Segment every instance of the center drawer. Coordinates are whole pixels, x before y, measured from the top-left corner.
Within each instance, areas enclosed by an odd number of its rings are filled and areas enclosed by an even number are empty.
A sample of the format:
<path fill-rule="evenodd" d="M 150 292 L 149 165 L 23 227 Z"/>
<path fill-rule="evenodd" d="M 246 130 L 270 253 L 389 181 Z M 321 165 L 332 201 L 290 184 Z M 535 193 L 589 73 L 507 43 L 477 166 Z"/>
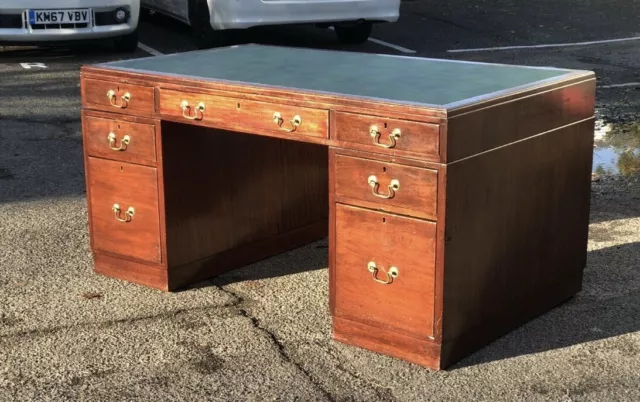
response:
<path fill-rule="evenodd" d="M 162 115 L 189 121 L 200 121 L 219 128 L 255 133 L 276 133 L 289 134 L 293 136 L 309 136 L 323 138 L 329 138 L 328 126 L 329 115 L 327 110 L 310 108 L 226 97 L 207 94 L 200 94 L 164 89 L 160 89 L 160 107 Z"/>
<path fill-rule="evenodd" d="M 93 247 L 97 250 L 105 251 L 155 263 L 161 263 L 161 250 L 157 174 L 156 168 L 97 158 L 87 157 L 90 194 L 89 202 L 91 219 Z"/>
<path fill-rule="evenodd" d="M 333 169 L 336 198 L 350 204 L 358 204 L 381 210 L 402 213 L 418 217 L 435 220 L 437 213 L 437 182 L 438 172 L 434 170 L 336 154 Z"/>
<path fill-rule="evenodd" d="M 379 212 L 337 203 L 335 215 L 335 272 L 333 277 L 335 289 L 335 315 L 389 330 L 399 330 L 421 338 L 433 336 L 435 277 L 435 257 L 436 223 L 428 221 Z"/>

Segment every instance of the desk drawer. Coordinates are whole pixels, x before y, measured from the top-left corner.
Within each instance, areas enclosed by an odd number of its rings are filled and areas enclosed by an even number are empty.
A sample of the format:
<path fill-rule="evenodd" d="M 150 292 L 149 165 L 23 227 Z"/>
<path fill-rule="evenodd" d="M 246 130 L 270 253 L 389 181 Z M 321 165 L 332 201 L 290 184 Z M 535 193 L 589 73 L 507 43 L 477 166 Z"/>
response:
<path fill-rule="evenodd" d="M 84 104 L 90 107 L 94 107 L 119 113 L 129 113 L 141 115 L 151 115 L 154 111 L 154 88 L 111 81 L 106 81 L 91 79 L 84 79 Z"/>
<path fill-rule="evenodd" d="M 144 164 L 153 164 L 157 161 L 155 126 L 150 124 L 137 123 L 120 120 L 108 119 L 91 116 L 84 116 L 84 122 L 85 126 L 83 136 L 88 155 L 93 156 L 98 156 L 110 159 L 133 162 Z"/>
<path fill-rule="evenodd" d="M 89 157 L 88 168 L 90 195 L 89 202 L 93 245 L 94 249 L 117 254 L 155 263 L 161 263 L 161 247 L 158 196 L 157 169 L 155 168 Z"/>
<path fill-rule="evenodd" d="M 335 232 L 336 240 L 334 284 L 335 288 L 335 315 L 390 330 L 399 330 L 421 338 L 433 336 L 435 276 L 435 250 L 436 224 L 432 222 L 337 204 L 335 218 Z"/>
<path fill-rule="evenodd" d="M 334 172 L 335 194 L 338 199 L 343 198 L 345 202 L 358 204 L 357 200 L 375 204 L 374 208 L 417 216 L 429 219 L 435 219 L 437 214 L 437 178 L 438 172 L 434 170 L 372 160 L 336 154 L 333 168 Z"/>
<path fill-rule="evenodd" d="M 271 132 L 288 133 L 293 136 L 299 135 L 328 138 L 328 111 L 274 103 L 270 103 L 203 94 L 190 93 L 164 89 L 160 89 L 160 110 L 163 115 L 174 117 L 187 121 L 191 120 L 200 121 L 216 127 L 230 130 L 257 133 L 267 133 Z"/>
<path fill-rule="evenodd" d="M 382 150 L 389 153 L 405 154 L 425 157 L 429 160 L 439 161 L 439 125 L 435 124 L 384 118 L 376 116 L 362 115 L 343 112 L 336 112 L 333 116 L 333 126 L 336 140 L 368 145 L 373 152 Z"/>

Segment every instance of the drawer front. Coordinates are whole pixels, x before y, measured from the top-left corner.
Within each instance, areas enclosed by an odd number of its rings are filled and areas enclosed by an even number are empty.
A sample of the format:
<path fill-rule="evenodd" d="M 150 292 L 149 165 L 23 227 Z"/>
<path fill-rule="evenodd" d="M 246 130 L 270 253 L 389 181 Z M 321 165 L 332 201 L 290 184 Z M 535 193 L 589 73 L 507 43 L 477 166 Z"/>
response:
<path fill-rule="evenodd" d="M 108 119 L 90 116 L 85 116 L 84 122 L 85 124 L 83 136 L 88 155 L 123 161 L 152 164 L 157 161 L 155 125 L 136 123 L 119 120 Z"/>
<path fill-rule="evenodd" d="M 90 79 L 84 79 L 84 104 L 88 106 L 121 113 L 151 115 L 154 111 L 154 88 L 123 83 Z"/>
<path fill-rule="evenodd" d="M 433 170 L 341 155 L 335 155 L 334 171 L 335 195 L 339 198 L 348 198 L 348 203 L 355 203 L 359 200 L 377 203 L 376 208 L 389 211 L 403 212 L 430 219 L 435 219 L 437 214 L 437 171 Z"/>
<path fill-rule="evenodd" d="M 337 204 L 335 217 L 336 221 L 335 282 L 335 315 L 370 324 L 389 330 L 398 330 L 420 337 L 433 337 L 436 224 L 432 222 Z"/>
<path fill-rule="evenodd" d="M 155 168 L 89 157 L 87 162 L 90 185 L 90 201 L 93 243 L 94 249 L 118 254 L 156 263 L 161 263 L 161 248 L 157 180 L 157 169 Z"/>
<path fill-rule="evenodd" d="M 179 119 L 200 121 L 221 128 L 256 133 L 278 132 L 295 136 L 310 136 L 322 138 L 328 138 L 328 111 L 324 110 L 231 98 L 211 95 L 188 93 L 163 89 L 160 93 L 160 108 L 163 115 L 180 118 Z"/>
<path fill-rule="evenodd" d="M 336 112 L 333 116 L 334 121 L 335 139 L 343 141 L 368 145 L 371 151 L 383 151 L 392 154 L 396 153 L 409 155 L 422 156 L 429 160 L 439 161 L 439 125 L 435 124 L 416 122 L 342 112 Z"/>

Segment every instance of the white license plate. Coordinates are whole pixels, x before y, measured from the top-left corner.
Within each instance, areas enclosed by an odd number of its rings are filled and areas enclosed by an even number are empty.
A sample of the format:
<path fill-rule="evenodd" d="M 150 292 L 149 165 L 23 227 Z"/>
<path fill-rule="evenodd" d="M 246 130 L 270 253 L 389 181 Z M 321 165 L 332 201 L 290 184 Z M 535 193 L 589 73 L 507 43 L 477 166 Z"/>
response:
<path fill-rule="evenodd" d="M 89 9 L 63 9 L 59 10 L 28 10 L 29 25 L 56 24 L 89 23 L 91 14 Z"/>

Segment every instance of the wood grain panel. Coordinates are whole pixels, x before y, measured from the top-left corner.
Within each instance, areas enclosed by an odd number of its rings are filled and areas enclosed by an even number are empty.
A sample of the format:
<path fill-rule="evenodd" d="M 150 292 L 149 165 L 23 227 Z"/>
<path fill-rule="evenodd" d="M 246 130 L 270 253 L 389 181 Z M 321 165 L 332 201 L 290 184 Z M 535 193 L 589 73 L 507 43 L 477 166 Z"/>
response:
<path fill-rule="evenodd" d="M 161 249 L 158 198 L 157 172 L 155 168 L 121 162 L 89 157 L 88 162 L 88 175 L 91 188 L 90 200 L 93 244 L 95 249 L 156 263 L 161 263 Z M 119 204 L 121 208 L 120 218 L 125 218 L 125 211 L 130 207 L 135 208 L 135 213 L 129 222 L 122 222 L 118 221 L 112 208 L 114 204 Z"/>
<path fill-rule="evenodd" d="M 435 247 L 435 223 L 427 221 L 372 211 L 356 207 L 336 204 L 335 307 L 335 315 L 390 330 L 400 331 L 423 339 L 433 335 Z M 385 281 L 389 279 L 386 274 L 393 265 L 398 269 L 399 275 L 388 284 L 378 283 L 368 269 L 368 264 L 372 260 L 379 269 L 375 278 Z"/>
<path fill-rule="evenodd" d="M 326 223 L 328 216 L 328 151 L 326 147 L 308 143 L 298 142 L 167 122 L 162 122 L 162 137 L 168 257 L 170 267 L 178 267 L 232 249 L 320 222 Z M 289 246 L 285 244 L 271 251 L 277 253 L 297 245 L 294 239 Z"/>
<path fill-rule="evenodd" d="M 328 125 L 328 110 L 315 109 L 275 103 L 259 102 L 237 98 L 225 97 L 164 89 L 160 89 L 160 111 L 162 115 L 181 119 L 188 123 L 189 119 L 184 117 L 181 103 L 186 100 L 192 109 L 202 102 L 205 106 L 204 112 L 198 112 L 193 109 L 187 111 L 187 116 L 198 117 L 195 121 L 219 128 L 256 134 L 266 134 L 274 132 L 280 134 L 286 133 L 293 139 L 299 136 L 309 136 L 323 138 L 329 138 Z M 294 128 L 289 122 L 297 115 L 302 119 L 300 125 Z M 283 122 L 280 127 L 273 118 L 275 112 L 280 113 Z M 286 130 L 295 129 L 291 133 Z"/>
<path fill-rule="evenodd" d="M 434 170 L 347 156 L 336 154 L 334 168 L 335 172 L 335 196 L 342 202 L 357 204 L 361 201 L 367 201 L 366 206 L 380 210 L 389 211 L 431 219 L 436 219 L 437 211 L 437 180 L 438 172 Z M 393 180 L 397 180 L 400 188 L 392 191 L 388 188 Z M 375 188 L 370 187 L 369 179 L 371 175 L 375 176 L 377 184 Z M 373 194 L 378 194 L 384 196 L 394 195 L 387 199 Z"/>
<path fill-rule="evenodd" d="M 140 285 L 149 287 L 164 291 L 168 291 L 168 277 L 167 270 L 160 266 L 152 266 L 98 252 L 94 254 L 94 271 L 98 274 L 117 279 L 126 281 Z"/>
<path fill-rule="evenodd" d="M 104 118 L 92 116 L 86 116 L 83 137 L 88 155 L 103 157 L 109 159 L 145 164 L 155 164 L 157 159 L 156 150 L 155 125 L 137 123 L 115 119 Z M 117 140 L 110 142 L 108 137 L 112 132 Z M 123 142 L 124 136 L 128 136 L 129 140 L 128 144 Z M 121 149 L 122 150 L 113 150 L 111 146 Z"/>
<path fill-rule="evenodd" d="M 366 145 L 368 150 L 402 156 L 411 156 L 439 162 L 439 140 L 440 132 L 439 125 L 413 121 L 393 119 L 384 117 L 335 111 L 331 113 L 331 137 L 341 141 Z M 371 132 L 372 125 L 378 129 L 373 131 L 379 133 L 376 137 L 372 137 Z M 401 135 L 396 139 L 392 134 L 397 128 Z M 385 149 L 380 144 L 391 147 Z M 390 140 L 391 134 L 394 140 Z"/>
<path fill-rule="evenodd" d="M 423 339 L 418 339 L 361 323 L 344 319 L 340 317 L 333 317 L 333 329 L 332 338 L 337 341 L 347 344 L 357 346 L 373 352 L 397 358 L 432 369 L 437 370 L 441 369 L 440 362 L 440 345 L 431 341 Z"/>
<path fill-rule="evenodd" d="M 446 162 L 452 162 L 544 132 L 589 118 L 594 115 L 595 80 L 589 80 L 573 86 L 565 86 L 526 97 L 514 99 L 510 101 L 452 117 L 448 121 Z"/>
<path fill-rule="evenodd" d="M 106 110 L 116 113 L 122 113 L 144 115 L 152 115 L 155 109 L 154 98 L 154 88 L 151 86 L 144 86 L 131 84 L 117 79 L 111 81 L 96 79 L 82 79 L 83 91 L 83 104 L 89 107 Z M 111 90 L 115 91 L 116 97 L 114 104 L 125 107 L 114 107 L 106 93 Z M 122 98 L 125 93 L 130 93 L 130 100 L 123 103 Z"/>
<path fill-rule="evenodd" d="M 579 290 L 583 271 L 586 264 L 593 138 L 593 119 L 449 165 L 447 169 L 446 220 L 443 341 L 452 354 L 458 357 L 512 329 L 538 314 L 568 298 Z"/>

